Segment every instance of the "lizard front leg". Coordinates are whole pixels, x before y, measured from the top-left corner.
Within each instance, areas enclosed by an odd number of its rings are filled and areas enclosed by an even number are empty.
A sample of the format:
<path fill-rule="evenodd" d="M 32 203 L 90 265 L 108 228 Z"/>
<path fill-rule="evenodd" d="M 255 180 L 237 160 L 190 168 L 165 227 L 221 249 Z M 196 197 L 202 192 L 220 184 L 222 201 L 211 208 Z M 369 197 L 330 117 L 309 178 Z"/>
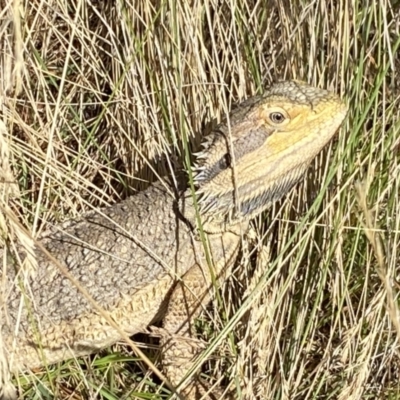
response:
<path fill-rule="evenodd" d="M 211 280 L 209 272 L 207 268 L 202 268 L 196 263 L 183 277 L 183 278 L 177 285 L 171 296 L 163 325 L 164 329 L 164 333 L 161 338 L 162 358 L 163 370 L 170 381 L 175 387 L 180 384 L 192 366 L 200 349 L 199 343 L 195 336 L 194 321 L 199 315 L 203 305 L 207 303 L 210 299 Z M 206 400 L 233 399 L 234 397 L 225 393 L 218 388 L 211 388 L 209 384 L 201 380 L 197 375 L 194 380 L 190 380 L 188 384 L 179 391 L 185 400 L 197 400 L 202 399 Z"/>

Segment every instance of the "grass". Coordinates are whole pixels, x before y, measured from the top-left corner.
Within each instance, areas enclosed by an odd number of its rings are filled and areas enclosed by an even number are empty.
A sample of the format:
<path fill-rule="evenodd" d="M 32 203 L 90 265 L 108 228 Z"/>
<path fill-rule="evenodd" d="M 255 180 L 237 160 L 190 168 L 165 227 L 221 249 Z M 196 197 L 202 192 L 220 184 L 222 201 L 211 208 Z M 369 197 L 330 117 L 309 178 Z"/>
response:
<path fill-rule="evenodd" d="M 34 0 L 27 2 L 0 0 L 1 78 L 0 93 L 1 137 L 1 225 L 4 238 L 9 234 L 29 250 L 33 244 L 14 221 L 18 220 L 35 236 L 43 229 L 45 221 L 58 222 L 127 197 L 171 169 L 176 170 L 189 161 L 187 150 L 197 148 L 206 123 L 225 114 L 234 102 L 261 91 L 266 84 L 277 79 L 298 78 L 336 91 L 349 101 L 350 113 L 336 141 L 318 157 L 303 183 L 283 201 L 253 222 L 253 238 L 246 242 L 234 272 L 222 290 L 222 303 L 215 300 L 204 317 L 198 321 L 200 332 L 215 351 L 203 368 L 203 373 L 236 385 L 243 399 L 400 399 L 398 340 L 400 336 L 398 302 L 400 212 L 399 208 L 400 82 L 399 34 L 400 20 L 395 1 L 251 1 L 219 2 L 210 0 L 192 1 L 93 2 L 89 1 Z M 148 399 L 167 398 L 169 392 L 127 346 L 119 344 L 96 355 L 21 375 L 17 382 L 26 399 Z M 155 365 L 159 366 L 157 346 L 148 342 L 139 342 Z M 26 266 L 35 269 L 33 254 Z"/>

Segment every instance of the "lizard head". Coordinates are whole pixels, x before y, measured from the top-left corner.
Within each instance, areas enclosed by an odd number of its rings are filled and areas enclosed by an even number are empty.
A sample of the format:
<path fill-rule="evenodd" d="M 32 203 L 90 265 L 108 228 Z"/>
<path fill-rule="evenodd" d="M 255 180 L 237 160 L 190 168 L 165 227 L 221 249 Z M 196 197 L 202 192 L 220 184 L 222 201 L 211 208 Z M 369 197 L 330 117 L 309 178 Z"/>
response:
<path fill-rule="evenodd" d="M 302 176 L 313 159 L 330 140 L 339 128 L 347 112 L 347 107 L 337 95 L 298 81 L 286 81 L 273 84 L 263 95 L 250 98 L 242 103 L 204 139 L 201 152 L 197 154 L 197 160 L 194 170 L 194 180 L 200 213 L 211 225 L 232 224 L 249 219 L 263 211 L 272 203 L 285 195 Z"/>

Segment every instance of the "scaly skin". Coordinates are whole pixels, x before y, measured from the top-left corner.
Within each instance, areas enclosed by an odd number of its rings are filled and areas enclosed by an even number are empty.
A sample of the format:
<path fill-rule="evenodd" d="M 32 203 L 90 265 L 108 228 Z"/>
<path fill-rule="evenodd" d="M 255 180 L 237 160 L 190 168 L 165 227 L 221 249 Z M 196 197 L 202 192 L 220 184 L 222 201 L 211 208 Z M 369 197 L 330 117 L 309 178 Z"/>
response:
<path fill-rule="evenodd" d="M 188 369 L 196 352 L 181 336 L 191 335 L 190 322 L 197 315 L 208 298 L 211 279 L 204 246 L 197 236 L 200 221 L 207 238 L 214 271 L 221 281 L 232 264 L 239 248 L 241 236 L 247 229 L 249 220 L 285 194 L 301 177 L 316 154 L 326 145 L 337 130 L 348 109 L 336 95 L 295 81 L 274 84 L 263 95 L 251 98 L 243 103 L 205 139 L 203 151 L 197 157 L 195 183 L 198 214 L 189 188 L 176 199 L 172 196 L 174 190 L 163 183 L 156 183 L 146 190 L 98 213 L 91 213 L 65 227 L 60 227 L 41 241 L 45 248 L 73 275 L 100 307 L 104 309 L 124 332 L 130 335 L 141 331 L 165 315 L 162 345 L 164 351 L 163 366 L 173 385 L 178 385 Z M 16 372 L 95 352 L 121 339 L 121 333 L 109 325 L 106 320 L 47 256 L 39 248 L 36 253 L 39 267 L 37 273 L 26 280 L 28 284 L 22 285 L 22 276 L 10 265 L 7 272 L 5 298 L 1 331 L 10 369 Z M 182 392 L 189 399 L 198 399 L 205 393 L 204 385 L 191 382 Z M 221 395 L 218 389 L 214 394 L 211 398 Z"/>

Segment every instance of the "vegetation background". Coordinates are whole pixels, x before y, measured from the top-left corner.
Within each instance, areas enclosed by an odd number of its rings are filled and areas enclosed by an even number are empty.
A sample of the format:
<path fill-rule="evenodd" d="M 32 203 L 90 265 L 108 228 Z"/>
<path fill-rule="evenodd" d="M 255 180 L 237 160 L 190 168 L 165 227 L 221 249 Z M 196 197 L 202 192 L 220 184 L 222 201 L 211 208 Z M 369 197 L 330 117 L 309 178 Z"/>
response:
<path fill-rule="evenodd" d="M 261 91 L 274 80 L 294 78 L 336 91 L 349 101 L 350 109 L 347 120 L 332 145 L 319 156 L 303 182 L 283 201 L 253 223 L 253 234 L 223 291 L 224 305 L 213 304 L 198 325 L 204 339 L 214 343 L 215 351 L 202 372 L 215 379 L 236 383 L 241 399 L 399 399 L 399 350 L 400 328 L 398 311 L 400 228 L 399 178 L 400 28 L 399 1 L 349 0 L 112 0 L 0 0 L 0 113 L 1 217 L 2 235 L 17 239 L 29 248 L 32 243 L 16 224 L 16 219 L 37 237 L 46 221 L 60 221 L 115 202 L 143 188 L 172 168 L 181 169 L 188 147 L 196 149 L 206 123 L 223 116 L 235 102 Z M 96 355 L 24 374 L 14 380 L 26 399 L 167 399 L 169 391 L 122 342 Z M 139 342 L 156 366 L 160 366 L 156 342 Z M 228 340 L 214 340 L 225 327 L 229 331 Z"/>

